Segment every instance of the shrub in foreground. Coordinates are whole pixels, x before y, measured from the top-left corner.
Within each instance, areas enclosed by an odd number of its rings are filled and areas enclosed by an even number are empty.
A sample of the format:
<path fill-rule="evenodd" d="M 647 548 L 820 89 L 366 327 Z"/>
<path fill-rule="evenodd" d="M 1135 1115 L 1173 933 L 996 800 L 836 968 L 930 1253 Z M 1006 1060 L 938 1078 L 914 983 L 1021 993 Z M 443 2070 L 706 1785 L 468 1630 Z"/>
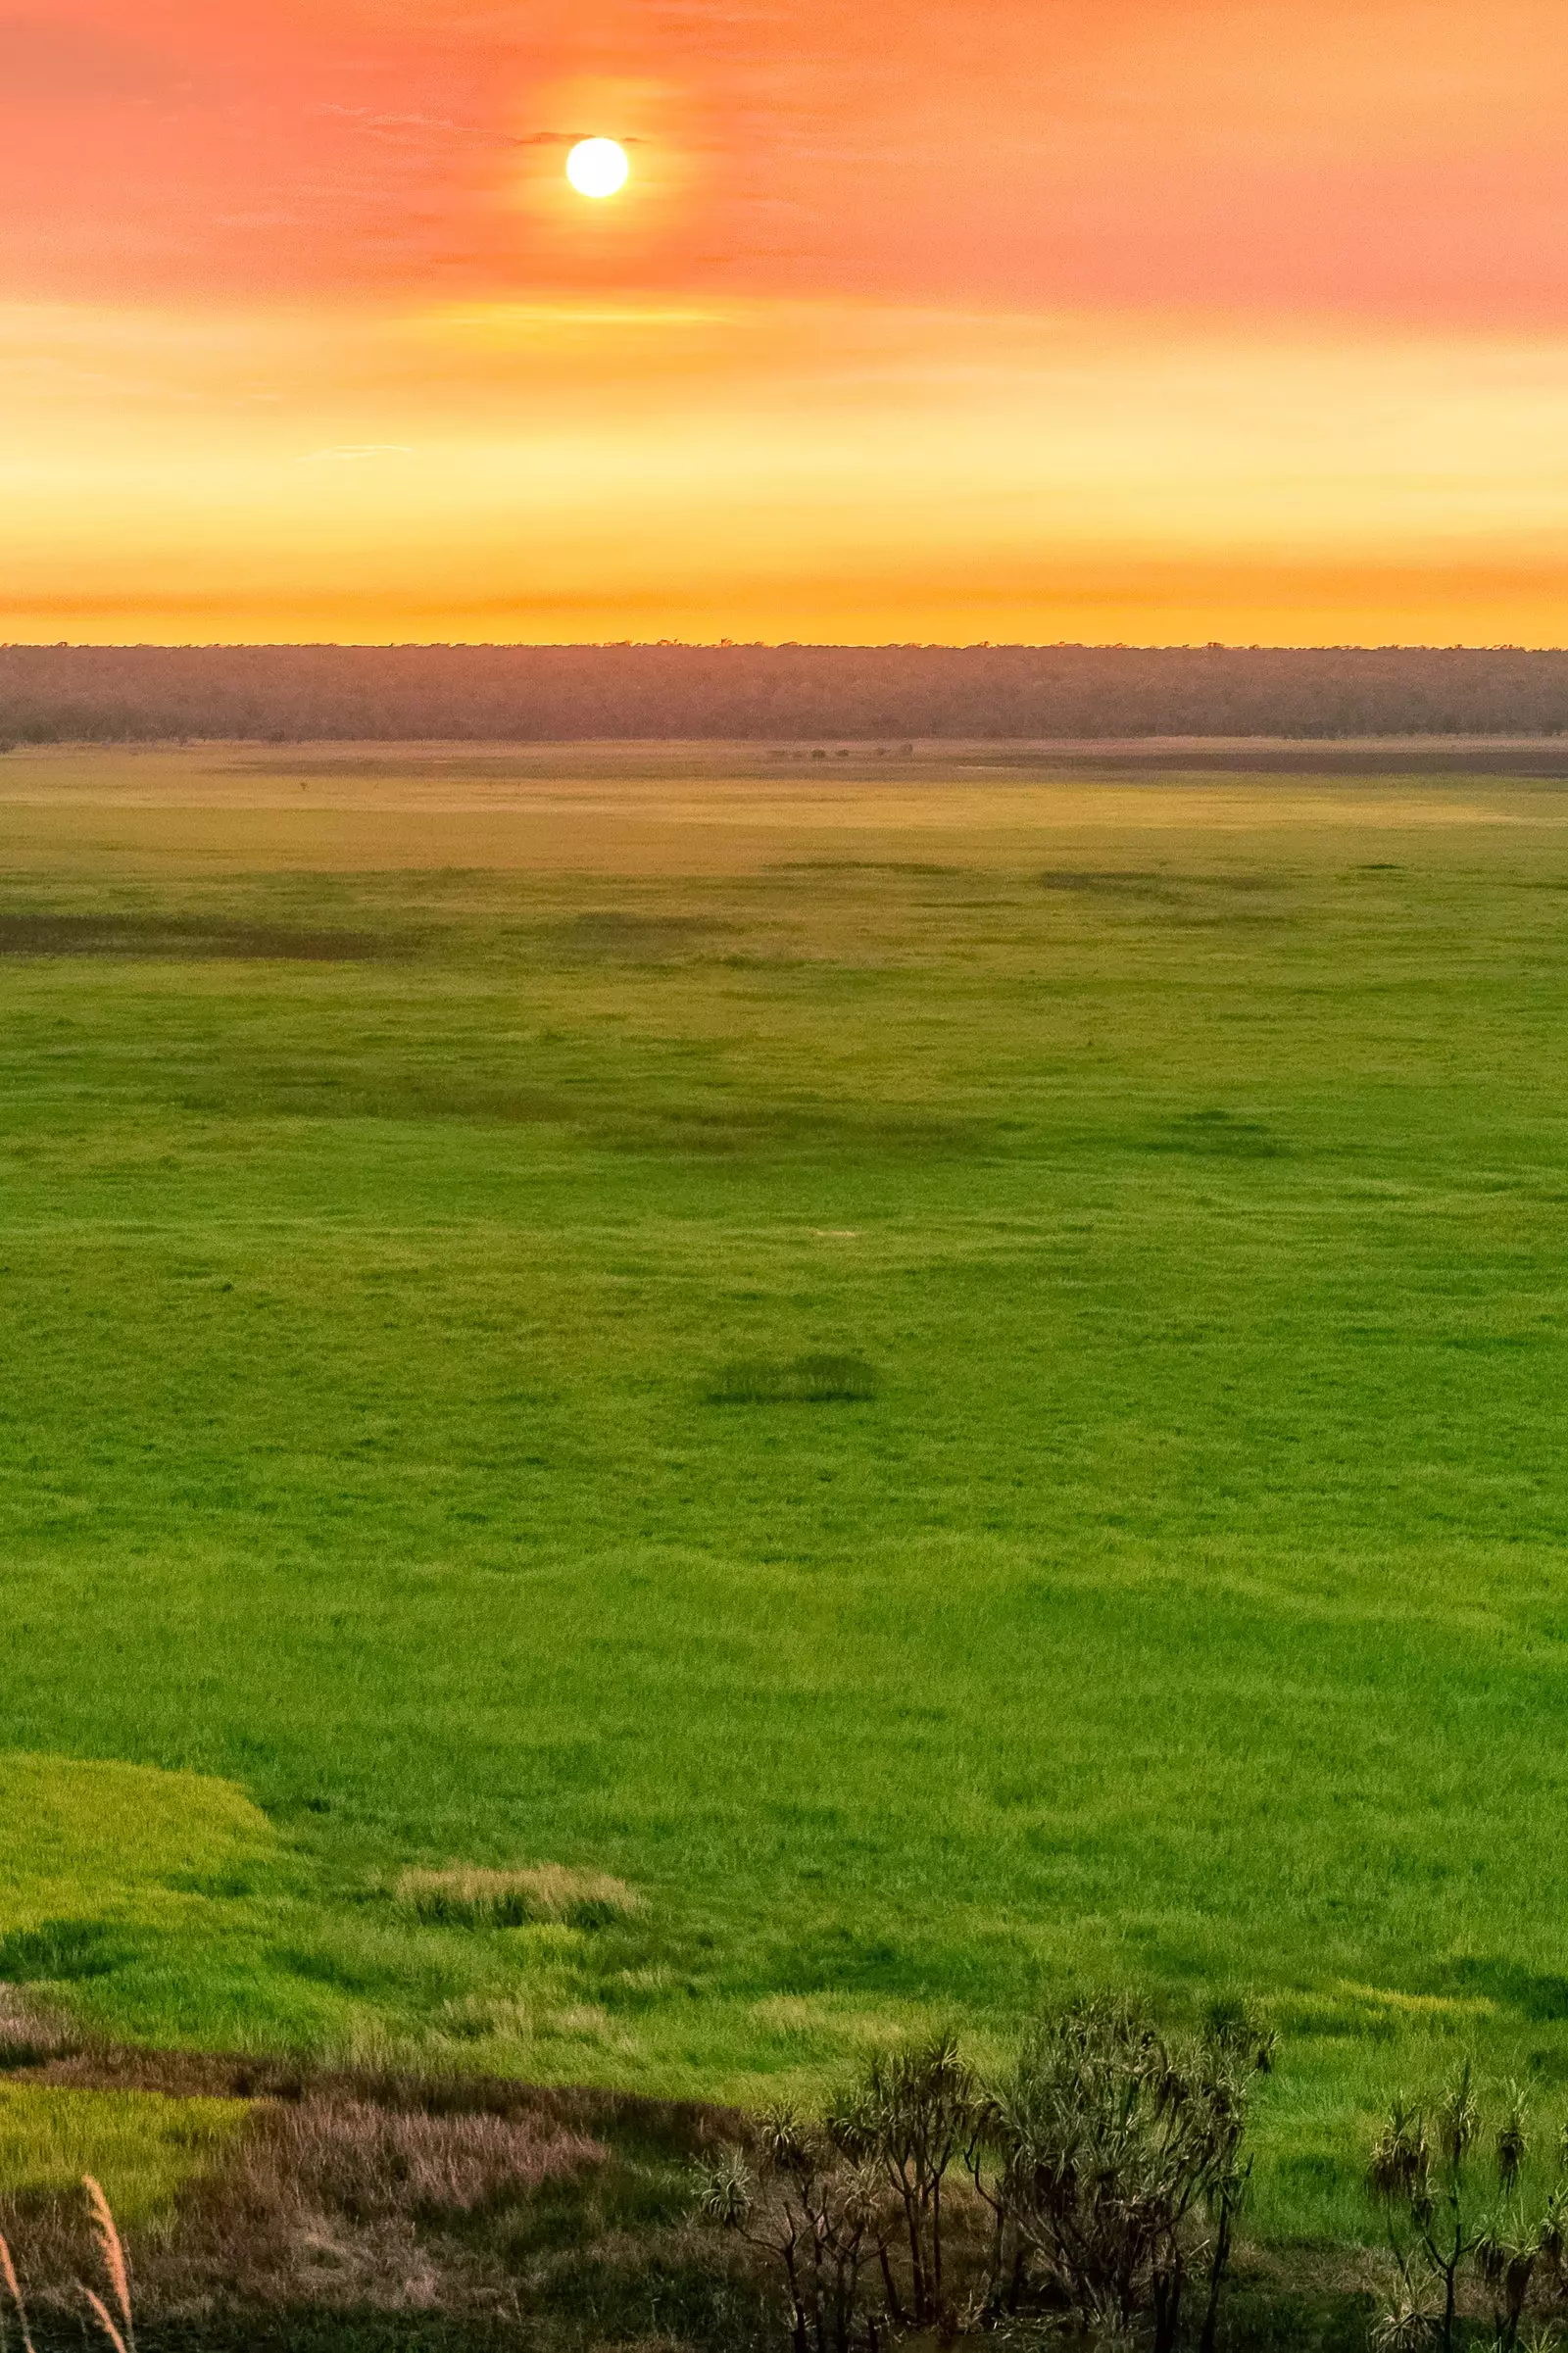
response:
<path fill-rule="evenodd" d="M 1202 2036 L 1173 2039 L 1127 2003 L 1089 2001 L 1039 2027 L 998 2084 L 981 2084 L 948 2036 L 874 2059 L 822 2120 L 773 2115 L 750 2150 L 731 2146 L 700 2168 L 699 2209 L 710 2224 L 738 2232 L 779 2266 L 796 2353 L 873 2353 L 884 2331 L 935 2328 L 944 2335 L 1036 2320 L 1170 2353 L 1190 2320 L 1194 2282 L 1200 2296 L 1202 2353 L 1212 2353 L 1235 2230 L 1250 2168 L 1243 2153 L 1250 2082 L 1272 2062 L 1272 2039 L 1243 2014 L 1216 2020 Z"/>
<path fill-rule="evenodd" d="M 1555 2178 L 1533 2197 L 1524 2179 L 1531 2132 L 1523 2094 L 1511 2085 L 1499 2111 L 1488 2116 L 1466 2061 L 1430 2107 L 1399 2097 L 1393 2104 L 1372 2146 L 1368 2170 L 1369 2187 L 1385 2211 L 1398 2286 L 1374 2334 L 1379 2353 L 1407 2353 L 1434 2340 L 1452 2353 L 1462 2284 L 1469 2279 L 1491 2297 L 1496 2353 L 1513 2353 L 1527 2312 L 1546 2295 L 1559 2308 L 1568 2295 L 1568 2145 L 1559 2143 Z"/>

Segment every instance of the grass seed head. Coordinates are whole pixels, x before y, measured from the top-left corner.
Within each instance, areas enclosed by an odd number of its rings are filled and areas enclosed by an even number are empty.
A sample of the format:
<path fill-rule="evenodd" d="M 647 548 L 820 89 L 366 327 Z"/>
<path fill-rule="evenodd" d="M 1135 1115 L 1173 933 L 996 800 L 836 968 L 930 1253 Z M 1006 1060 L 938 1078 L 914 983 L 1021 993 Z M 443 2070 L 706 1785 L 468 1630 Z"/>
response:
<path fill-rule="evenodd" d="M 4 2286 L 15 2314 L 24 2353 L 34 2353 L 27 2313 L 8 2242 L 0 2233 L 0 2281 Z M 0 2342 L 3 2342 L 3 2316 L 0 2316 Z"/>

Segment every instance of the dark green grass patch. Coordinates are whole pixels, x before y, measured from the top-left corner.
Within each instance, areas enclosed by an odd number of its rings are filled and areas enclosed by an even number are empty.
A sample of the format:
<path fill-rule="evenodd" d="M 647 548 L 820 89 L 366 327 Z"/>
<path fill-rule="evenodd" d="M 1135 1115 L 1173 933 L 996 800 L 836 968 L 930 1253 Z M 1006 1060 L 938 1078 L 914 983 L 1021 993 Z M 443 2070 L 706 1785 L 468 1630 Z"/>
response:
<path fill-rule="evenodd" d="M 135 1956 L 128 1938 L 101 1920 L 49 1920 L 34 1928 L 14 1930 L 0 1937 L 0 1984 L 30 1985 L 72 1985 L 116 1974 Z"/>
<path fill-rule="evenodd" d="M 760 1358 L 733 1360 L 721 1366 L 704 1389 L 706 1402 L 722 1405 L 831 1404 L 868 1401 L 877 1396 L 879 1384 L 875 1368 L 855 1354 L 807 1353 L 782 1363 Z"/>
<path fill-rule="evenodd" d="M 1139 869 L 1102 871 L 1060 869 L 1044 872 L 1038 877 L 1041 887 L 1052 892 L 1115 896 L 1129 893 L 1140 897 L 1152 895 L 1168 889 L 1170 879 L 1159 871 Z"/>
<path fill-rule="evenodd" d="M 705 917 L 596 907 L 563 919 L 553 934 L 571 956 L 641 962 L 666 960 L 699 948 L 720 927 Z"/>
<path fill-rule="evenodd" d="M 0 956 L 24 957 L 224 959 L 320 963 L 383 960 L 411 953 L 411 943 L 373 934 L 224 921 L 157 913 L 80 913 L 0 910 Z"/>

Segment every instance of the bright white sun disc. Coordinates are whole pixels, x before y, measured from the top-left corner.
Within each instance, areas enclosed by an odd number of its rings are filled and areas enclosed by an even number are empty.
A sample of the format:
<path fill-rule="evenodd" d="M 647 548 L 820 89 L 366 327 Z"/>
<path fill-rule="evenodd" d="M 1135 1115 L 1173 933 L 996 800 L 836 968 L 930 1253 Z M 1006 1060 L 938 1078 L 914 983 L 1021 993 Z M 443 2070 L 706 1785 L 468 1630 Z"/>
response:
<path fill-rule="evenodd" d="M 580 195 L 601 201 L 616 194 L 626 185 L 630 172 L 629 160 L 624 149 L 614 139 L 594 137 L 582 141 L 572 148 L 567 160 L 566 174 L 572 186 Z"/>

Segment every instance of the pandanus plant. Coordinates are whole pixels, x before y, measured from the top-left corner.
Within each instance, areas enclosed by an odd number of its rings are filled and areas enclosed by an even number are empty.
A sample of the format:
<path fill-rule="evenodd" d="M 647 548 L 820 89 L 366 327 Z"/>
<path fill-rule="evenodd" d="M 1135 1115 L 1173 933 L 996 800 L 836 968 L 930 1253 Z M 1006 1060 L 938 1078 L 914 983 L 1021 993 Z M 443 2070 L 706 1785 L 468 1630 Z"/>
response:
<path fill-rule="evenodd" d="M 1137 2008 L 1117 2002 L 1089 2002 L 1047 2024 L 1026 2041 L 1013 2072 L 998 2090 L 984 2137 L 996 2153 L 997 2173 L 989 2193 L 998 2221 L 1000 2250 L 1011 2249 L 1012 2300 L 1029 2287 L 1069 2308 L 1087 2332 L 1131 2338 L 1148 2316 L 1156 2353 L 1170 2353 L 1181 2328 L 1187 2288 L 1196 2276 L 1204 2285 L 1202 2347 L 1211 2353 L 1235 2225 L 1250 2171 L 1242 2154 L 1250 2080 L 1272 2064 L 1273 2038 L 1245 2016 L 1217 2020 L 1206 2035 L 1187 2042 L 1166 2038 Z"/>
<path fill-rule="evenodd" d="M 848 2168 L 828 2133 L 782 2107 L 761 2120 L 754 2157 L 733 2148 L 723 2150 L 700 2171 L 698 2211 L 706 2222 L 737 2234 L 781 2265 L 789 2295 L 793 2353 L 850 2353 L 858 2339 L 864 2271 L 885 2253 L 889 2224 L 886 2185 L 870 2164 Z"/>
<path fill-rule="evenodd" d="M 889 2267 L 883 2267 L 890 2313 L 896 2325 L 937 2323 L 944 2311 L 943 2193 L 949 2173 L 975 2144 L 981 2129 L 981 2109 L 975 2080 L 959 2054 L 956 2035 L 942 2034 L 913 2046 L 874 2054 L 858 2083 L 837 2101 L 828 2119 L 828 2135 L 849 2160 L 881 2175 L 898 2207 L 908 2256 L 909 2307 L 906 2311 Z"/>
<path fill-rule="evenodd" d="M 866 2307 L 865 2288 L 880 2276 L 884 2323 L 955 2333 L 965 2325 L 1023 2312 L 1072 2318 L 1084 2332 L 1174 2353 L 1192 2280 L 1203 2293 L 1200 2353 L 1213 2353 L 1220 2298 L 1250 2167 L 1242 2155 L 1249 2083 L 1272 2061 L 1273 2038 L 1241 2012 L 1216 2018 L 1202 2036 L 1171 2039 L 1129 2004 L 1088 2000 L 1040 2026 L 1000 2083 L 983 2089 L 949 2034 L 875 2055 L 819 2125 L 773 2118 L 751 2152 L 727 2150 L 702 2169 L 698 2200 L 703 2217 L 769 2250 L 784 2267 L 797 2353 L 842 2353 L 877 2342 L 878 2317 Z M 960 2227 L 950 2250 L 950 2205 Z"/>
<path fill-rule="evenodd" d="M 1557 2176 L 1542 2202 L 1532 2204 L 1523 2180 L 1530 2143 L 1526 2103 L 1518 2087 L 1509 2085 L 1499 2117 L 1487 2121 L 1467 2060 L 1458 2068 L 1430 2112 L 1403 2095 L 1394 2101 L 1369 2152 L 1368 2184 L 1385 2211 L 1400 2285 L 1376 2333 L 1380 2353 L 1397 2353 L 1436 2334 L 1445 2353 L 1453 2353 L 1460 2281 L 1468 2269 L 1491 2293 L 1499 2353 L 1514 2353 L 1534 2288 L 1547 2275 L 1560 2288 L 1568 2261 L 1568 2146 L 1559 2146 Z"/>

